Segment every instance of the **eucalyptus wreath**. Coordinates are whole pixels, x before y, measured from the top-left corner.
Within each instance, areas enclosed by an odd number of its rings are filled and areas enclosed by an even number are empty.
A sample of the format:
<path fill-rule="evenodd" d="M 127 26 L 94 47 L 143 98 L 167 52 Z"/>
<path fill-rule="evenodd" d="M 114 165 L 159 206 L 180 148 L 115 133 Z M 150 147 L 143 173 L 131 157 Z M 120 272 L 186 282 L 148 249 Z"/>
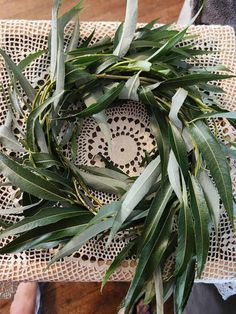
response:
<path fill-rule="evenodd" d="M 236 154 L 227 138 L 221 141 L 209 126 L 209 119 L 224 118 L 235 127 L 236 114 L 221 108 L 217 101 L 212 102 L 208 97 L 209 93 L 224 93 L 220 87 L 209 82 L 231 78 L 233 74 L 221 64 L 207 68 L 200 64 L 196 66 L 193 62 L 199 55 L 209 53 L 195 48 L 195 38 L 188 34 L 188 26 L 179 31 L 168 25 L 156 26 L 156 20 L 141 27 L 136 26 L 138 0 L 127 0 L 126 19 L 117 29 L 114 38 L 106 37 L 98 41 L 94 31 L 89 37 L 80 39 L 80 24 L 77 16 L 81 8 L 81 2 L 58 18 L 61 1 L 55 0 L 52 11 L 52 28 L 49 36 L 50 72 L 43 86 L 36 90 L 22 73 L 23 69 L 47 51 L 39 51 L 30 55 L 16 65 L 4 51 L 0 50 L 11 79 L 8 90 L 3 90 L 10 105 L 5 125 L 1 125 L 1 142 L 5 150 L 0 151 L 0 168 L 3 176 L 21 191 L 21 207 L 6 209 L 6 214 L 24 217 L 16 223 L 7 225 L 0 237 L 14 236 L 13 240 L 0 249 L 1 254 L 16 252 L 36 248 L 49 248 L 61 244 L 59 252 L 52 258 L 49 265 L 81 248 L 87 241 L 96 236 L 108 235 L 107 247 L 120 231 L 125 230 L 129 241 L 111 264 L 103 280 L 102 287 L 126 257 L 135 256 L 137 260 L 137 268 L 123 304 L 126 313 L 132 313 L 135 302 L 142 297 L 154 307 L 154 312 L 162 314 L 164 301 L 173 293 L 176 313 L 182 313 L 188 298 L 195 276 L 200 277 L 206 262 L 209 246 L 209 225 L 217 229 L 219 222 L 219 207 L 215 206 L 217 200 L 221 200 L 229 218 L 233 223 L 233 197 L 229 163 L 229 158 L 236 158 Z M 149 114 L 151 127 L 156 143 L 156 149 L 144 156 L 142 164 L 144 169 L 139 177 L 130 177 L 102 155 L 105 167 L 76 165 L 77 144 L 84 118 L 92 116 L 98 123 L 108 144 L 112 148 L 111 138 L 105 111 L 109 106 L 118 106 L 125 98 L 144 103 Z M 94 195 L 94 190 L 115 194 L 118 200 L 105 205 Z M 74 30 L 68 45 L 64 48 L 64 27 L 76 16 Z M 163 269 L 170 256 L 174 256 L 174 262 L 168 277 L 163 278 Z M 17 139 L 12 129 L 12 120 L 21 133 L 21 140 Z M 65 153 L 65 144 L 71 151 L 70 159 Z M 19 117 L 24 120 L 24 129 L 17 123 Z M 190 45 L 181 45 L 187 38 Z M 22 110 L 22 104 L 27 105 L 27 111 Z"/>

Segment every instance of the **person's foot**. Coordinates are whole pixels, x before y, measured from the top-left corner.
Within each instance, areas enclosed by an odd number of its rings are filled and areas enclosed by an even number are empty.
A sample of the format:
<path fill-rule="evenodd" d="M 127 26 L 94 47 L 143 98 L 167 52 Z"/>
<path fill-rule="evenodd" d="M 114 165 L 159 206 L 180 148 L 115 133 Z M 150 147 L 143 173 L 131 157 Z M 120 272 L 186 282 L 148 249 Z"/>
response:
<path fill-rule="evenodd" d="M 37 283 L 35 282 L 29 282 L 27 283 L 20 283 L 15 294 L 10 310 L 10 314 L 34 314 L 35 312 L 36 297 L 37 291 Z"/>

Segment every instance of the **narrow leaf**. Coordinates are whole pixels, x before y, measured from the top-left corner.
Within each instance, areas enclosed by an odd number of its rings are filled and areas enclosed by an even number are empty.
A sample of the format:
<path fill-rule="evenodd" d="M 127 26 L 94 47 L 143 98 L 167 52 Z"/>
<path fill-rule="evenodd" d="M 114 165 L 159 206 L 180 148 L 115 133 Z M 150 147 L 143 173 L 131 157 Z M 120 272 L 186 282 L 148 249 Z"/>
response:
<path fill-rule="evenodd" d="M 124 199 L 120 210 L 118 212 L 113 225 L 108 239 L 108 243 L 110 243 L 112 239 L 123 223 L 127 218 L 136 206 L 145 196 L 153 185 L 157 180 L 157 179 L 160 174 L 160 158 L 159 156 L 151 162 L 148 165 L 131 187 Z"/>
<path fill-rule="evenodd" d="M 181 133 L 177 127 L 174 124 L 170 123 L 170 127 L 169 131 L 170 141 L 171 147 L 175 155 L 177 161 L 184 176 L 185 177 L 187 176 L 188 172 L 188 159 L 186 146 Z"/>
<path fill-rule="evenodd" d="M 28 146 L 33 150 L 35 150 L 35 125 L 38 118 L 43 112 L 44 110 L 48 108 L 55 99 L 59 98 L 62 94 L 61 92 L 60 94 L 56 94 L 53 96 L 49 98 L 41 105 L 32 111 L 31 112 L 28 117 L 26 125 L 26 131 L 27 129 L 26 137 Z"/>
<path fill-rule="evenodd" d="M 198 276 L 200 277 L 203 270 L 207 258 L 209 246 L 209 234 L 208 229 L 209 217 L 207 204 L 201 187 L 196 177 L 191 174 L 191 183 L 192 193 L 190 193 L 191 197 L 191 208 L 195 223 L 194 227 L 195 229 L 195 239 L 197 259 L 197 266 Z"/>
<path fill-rule="evenodd" d="M 115 258 L 111 265 L 109 267 L 104 276 L 102 282 L 101 289 L 101 291 L 109 279 L 110 277 L 117 269 L 128 255 L 130 251 L 133 247 L 135 243 L 134 241 L 125 245 L 125 246 L 121 251 Z"/>
<path fill-rule="evenodd" d="M 220 204 L 220 199 L 219 194 L 215 186 L 210 178 L 208 173 L 204 170 L 201 170 L 199 174 L 198 179 L 200 183 L 204 193 L 208 207 L 210 211 L 216 232 L 217 232 L 220 220 L 221 211 Z"/>
<path fill-rule="evenodd" d="M 137 91 L 139 87 L 140 83 L 139 74 L 141 72 L 139 72 L 133 76 L 129 78 L 125 84 L 125 85 L 121 91 L 120 95 L 119 96 L 120 99 L 128 99 L 136 101 L 139 101 L 139 99 Z"/>
<path fill-rule="evenodd" d="M 171 185 L 174 191 L 180 202 L 182 202 L 182 194 L 181 187 L 180 174 L 180 170 L 179 165 L 172 150 L 171 151 L 169 157 L 169 159 L 167 169 L 168 177 Z"/>
<path fill-rule="evenodd" d="M 18 186 L 21 190 L 40 198 L 55 201 L 65 201 L 66 199 L 62 192 L 57 189 L 55 185 L 51 183 L 30 171 L 26 168 L 18 163 L 14 161 L 2 153 L 0 151 L 0 168 L 1 172 L 14 186 Z"/>
<path fill-rule="evenodd" d="M 119 42 L 113 53 L 115 55 L 121 57 L 125 56 L 125 55 L 128 51 L 131 43 L 133 39 L 135 33 L 137 20 L 138 0 L 127 0 L 126 13 L 125 17 L 125 21 L 122 28 L 122 34 Z"/>
<path fill-rule="evenodd" d="M 69 255 L 74 252 L 78 250 L 86 243 L 92 238 L 107 230 L 111 227 L 113 222 L 113 218 L 108 219 L 95 224 L 85 229 L 85 230 L 74 237 L 65 245 L 63 247 L 51 260 L 48 265 L 49 266 L 55 262 L 56 261 L 64 257 Z"/>
<path fill-rule="evenodd" d="M 0 237 L 1 239 L 8 236 L 12 236 L 17 234 L 31 230 L 38 227 L 48 225 L 52 223 L 55 223 L 61 220 L 66 218 L 75 217 L 81 215 L 81 209 L 73 207 L 69 207 L 59 208 L 54 207 L 50 208 L 45 208 L 41 209 L 38 213 L 30 217 L 25 218 L 19 222 L 13 225 L 2 232 L 0 233 Z M 83 214 L 87 211 L 83 210 L 82 210 L 82 214 Z"/>
<path fill-rule="evenodd" d="M 22 74 L 20 69 L 2 49 L 0 49 L 0 53 L 4 59 L 6 63 L 6 64 L 13 73 L 15 77 L 19 82 L 21 86 L 25 92 L 31 102 L 34 100 L 36 93 L 35 89 L 34 89 L 24 75 Z"/>
<path fill-rule="evenodd" d="M 163 284 L 161 270 L 158 266 L 154 274 L 155 289 L 156 299 L 156 313 L 160 314 L 164 314 L 164 306 L 163 289 Z"/>
<path fill-rule="evenodd" d="M 68 118 L 81 117 L 85 117 L 93 115 L 107 108 L 119 95 L 125 83 L 123 82 L 119 83 L 119 84 L 112 88 L 103 95 L 98 101 L 98 102 L 91 105 L 87 108 L 83 110 L 78 113 L 70 115 Z M 67 119 L 65 117 L 62 119 Z"/>
<path fill-rule="evenodd" d="M 230 174 L 229 165 L 227 160 L 221 149 L 221 146 L 204 123 L 201 120 L 191 124 L 190 131 L 200 150 L 205 160 L 213 178 L 228 215 L 232 223 L 233 220 L 233 203 L 232 184 Z"/>
<path fill-rule="evenodd" d="M 41 50 L 37 51 L 28 55 L 28 56 L 19 62 L 18 67 L 21 71 L 22 71 L 34 61 L 40 57 L 48 51 L 46 50 Z"/>
<path fill-rule="evenodd" d="M 178 117 L 178 113 L 180 109 L 184 103 L 188 93 L 185 89 L 181 88 L 179 88 L 173 97 L 172 100 L 171 111 L 170 109 L 169 117 L 172 122 L 177 128 L 182 129 L 182 123 Z"/>

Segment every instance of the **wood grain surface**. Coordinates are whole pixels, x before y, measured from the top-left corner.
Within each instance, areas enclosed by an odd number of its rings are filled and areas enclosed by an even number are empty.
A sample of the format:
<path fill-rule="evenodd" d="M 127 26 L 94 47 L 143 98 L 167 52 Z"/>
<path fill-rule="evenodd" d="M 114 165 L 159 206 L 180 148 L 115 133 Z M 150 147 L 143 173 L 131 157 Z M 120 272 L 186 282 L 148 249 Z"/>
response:
<path fill-rule="evenodd" d="M 100 283 L 52 283 L 45 285 L 43 296 L 43 314 L 116 314 L 118 307 L 128 288 L 128 283 L 108 283 L 102 295 L 100 292 Z M 31 0 L 0 0 L 0 19 L 50 19 L 50 10 L 53 0 L 43 0 L 39 1 Z M 161 16 L 160 22 L 172 22 L 176 20 L 183 4 L 184 0 L 139 0 L 139 22 L 147 22 Z M 84 9 L 81 15 L 81 20 L 87 21 L 98 20 L 108 21 L 115 20 L 122 20 L 124 16 L 126 0 L 86 0 L 84 4 Z M 2 300 L 0 303 L 0 314 L 9 314 L 11 301 Z M 65 0 L 61 11 L 64 12 L 79 1 L 75 0 Z M 166 306 L 165 310 L 165 314 L 173 314 L 172 305 L 170 301 Z"/>
<path fill-rule="evenodd" d="M 49 0 L 33 1 L 35 0 L 0 0 L 0 19 L 50 19 L 51 13 L 50 9 L 53 1 Z M 176 20 L 178 16 L 184 0 L 139 0 L 139 22 L 146 22 L 159 17 L 162 22 L 172 22 Z M 83 5 L 84 9 L 81 14 L 81 20 L 85 20 L 89 21 L 94 20 L 101 20 L 105 21 L 118 20 L 123 20 L 126 0 L 86 0 Z M 62 12 L 68 9 L 79 1 L 77 0 L 64 0 L 62 7 Z"/>

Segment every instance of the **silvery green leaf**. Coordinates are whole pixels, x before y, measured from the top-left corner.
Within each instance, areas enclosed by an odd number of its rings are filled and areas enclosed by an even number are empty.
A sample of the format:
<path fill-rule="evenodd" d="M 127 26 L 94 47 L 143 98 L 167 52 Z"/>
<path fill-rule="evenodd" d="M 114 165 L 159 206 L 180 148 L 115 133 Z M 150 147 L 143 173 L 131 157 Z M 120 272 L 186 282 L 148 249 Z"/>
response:
<path fill-rule="evenodd" d="M 191 204 L 190 208 L 194 219 L 195 239 L 196 250 L 197 266 L 197 273 L 200 278 L 206 262 L 208 253 L 209 245 L 209 229 L 208 231 L 209 217 L 208 208 L 204 194 L 201 186 L 198 180 L 195 176 L 191 175 L 191 187 L 190 194 Z"/>
<path fill-rule="evenodd" d="M 218 226 L 219 226 L 221 212 L 220 203 L 220 199 L 219 194 L 215 186 L 210 178 L 208 173 L 204 170 L 201 170 L 198 177 L 200 183 L 204 193 L 207 202 L 208 208 L 209 208 L 211 212 L 212 218 L 215 228 L 215 230 L 218 230 Z"/>
<path fill-rule="evenodd" d="M 0 128 L 0 141 L 4 146 L 6 148 L 16 152 L 26 152 L 26 151 L 20 144 L 10 129 L 4 125 L 1 125 Z"/>
<path fill-rule="evenodd" d="M 17 93 L 15 88 L 11 89 L 9 89 L 8 92 L 11 104 L 13 108 L 12 109 L 16 111 L 16 112 L 20 114 L 20 116 L 24 116 L 24 113 L 23 113 L 19 98 L 18 97 Z"/>
<path fill-rule="evenodd" d="M 135 32 L 136 28 L 137 19 L 138 1 L 139 0 L 127 0 L 126 11 L 125 21 L 123 25 L 122 32 L 122 34 L 119 42 L 113 53 L 113 54 L 117 56 L 122 57 L 126 54 L 134 37 Z"/>
<path fill-rule="evenodd" d="M 96 190 L 101 191 L 108 193 L 115 194 L 120 194 L 120 191 L 125 191 L 129 188 L 129 184 L 127 182 L 121 181 L 120 180 L 107 177 L 102 177 L 98 175 L 92 174 L 78 169 L 79 174 L 85 182 L 87 186 Z"/>
<path fill-rule="evenodd" d="M 236 112 L 216 112 L 212 113 L 206 113 L 199 116 L 192 120 L 193 122 L 201 119 L 214 118 L 221 118 L 234 119 L 235 121 L 236 117 Z"/>
<path fill-rule="evenodd" d="M 27 132 L 26 136 L 27 140 L 27 142 L 30 148 L 34 148 L 35 146 L 36 139 L 35 138 L 35 128 L 36 122 L 39 117 L 43 112 L 46 109 L 53 103 L 55 99 L 60 98 L 63 92 L 59 93 L 61 94 L 55 94 L 51 97 L 47 99 L 44 103 L 32 111 L 31 112 L 28 117 L 26 125 Z"/>
<path fill-rule="evenodd" d="M 111 56 L 107 57 L 105 61 L 97 67 L 96 72 L 96 74 L 100 74 L 101 73 L 106 69 L 112 65 L 116 62 L 117 62 L 118 58 L 115 56 Z"/>
<path fill-rule="evenodd" d="M 233 198 L 232 185 L 229 166 L 229 163 L 223 152 L 222 152 L 220 144 L 210 131 L 209 127 L 205 126 L 207 125 L 201 121 L 197 121 L 196 123 L 192 123 L 190 128 L 190 132 L 192 136 L 199 148 L 204 158 L 216 185 L 218 191 L 225 208 L 230 220 L 233 221 Z"/>
<path fill-rule="evenodd" d="M 78 167 L 84 170 L 93 174 L 98 175 L 102 177 L 109 177 L 115 179 L 122 180 L 120 181 L 125 181 L 129 180 L 129 179 L 128 175 L 125 174 L 114 170 L 109 168 L 92 166 L 85 166 L 81 165 Z"/>
<path fill-rule="evenodd" d="M 52 264 L 59 259 L 60 259 L 78 250 L 86 243 L 92 238 L 101 233 L 107 230 L 111 227 L 113 222 L 113 218 L 109 218 L 105 220 L 92 225 L 86 228 L 85 230 L 74 237 L 66 244 L 63 247 L 52 259 L 49 263 L 48 265 Z"/>
<path fill-rule="evenodd" d="M 38 58 L 47 52 L 47 50 L 41 50 L 37 51 L 28 55 L 28 56 L 19 62 L 18 67 L 22 72 L 28 65 L 29 65 Z"/>
<path fill-rule="evenodd" d="M 67 51 L 68 52 L 72 51 L 76 49 L 79 41 L 80 35 L 80 23 L 78 17 L 77 17 L 74 28 L 73 33 L 68 46 Z M 71 59 L 70 58 L 69 54 L 67 57 L 67 60 Z"/>
<path fill-rule="evenodd" d="M 180 179 L 180 170 L 179 166 L 172 149 L 169 156 L 168 166 L 167 167 L 167 171 L 170 183 L 174 191 L 180 202 L 182 202 L 181 182 Z"/>
<path fill-rule="evenodd" d="M 170 119 L 175 125 L 177 127 L 180 129 L 182 129 L 182 123 L 178 117 L 178 113 L 184 102 L 189 92 L 182 88 L 179 88 L 173 97 L 170 111 L 169 116 Z"/>
<path fill-rule="evenodd" d="M 142 173 L 136 180 L 131 187 L 125 196 L 121 208 L 118 212 L 116 216 L 109 236 L 108 243 L 110 243 L 114 236 L 121 226 L 122 224 L 127 218 L 133 210 L 149 191 L 150 189 L 157 180 L 161 172 L 160 159 L 158 155 L 154 160 L 149 163 Z"/>
<path fill-rule="evenodd" d="M 111 132 L 109 126 L 107 122 L 107 117 L 104 109 L 102 111 L 93 115 L 94 120 L 95 119 L 99 126 L 104 137 L 108 144 L 108 148 L 110 152 L 112 148 Z M 87 107 L 97 102 L 98 100 L 102 95 L 102 91 L 97 89 L 95 92 L 90 93 L 88 97 L 86 97 L 84 101 Z"/>
<path fill-rule="evenodd" d="M 65 77 L 65 64 L 64 45 L 64 38 L 62 34 L 58 34 L 58 52 L 57 56 L 56 73 L 56 86 L 55 95 L 57 95 L 61 94 L 61 96 L 56 98 L 53 103 L 54 109 L 56 111 L 58 111 L 58 105 L 62 95 L 64 93 Z M 64 32 L 64 28 L 63 30 L 60 32 Z"/>
<path fill-rule="evenodd" d="M 36 121 L 35 126 L 35 137 L 37 141 L 37 145 L 39 146 L 41 152 L 46 153 L 48 153 L 48 147 L 45 136 L 45 133 L 44 133 L 42 128 L 39 122 L 40 121 Z"/>
<path fill-rule="evenodd" d="M 134 245 L 135 244 L 134 240 L 133 242 L 130 242 L 127 244 L 125 246 L 121 251 L 115 258 L 111 265 L 110 265 L 108 270 L 106 272 L 104 277 L 103 278 L 102 285 L 101 289 L 104 289 L 103 288 L 112 274 L 117 270 L 120 265 L 125 259 Z"/>
<path fill-rule="evenodd" d="M 155 83 L 150 85 L 145 86 L 145 88 L 144 89 L 148 91 L 150 91 L 154 90 L 158 87 L 160 87 L 158 86 L 162 83 L 160 82 Z"/>
<path fill-rule="evenodd" d="M 51 25 L 52 23 L 51 38 L 51 56 L 50 72 L 50 76 L 51 80 L 54 80 L 55 75 L 56 71 L 57 58 L 58 48 L 58 12 L 61 5 L 62 0 L 54 0 L 53 6 L 52 9 L 52 20 Z"/>
<path fill-rule="evenodd" d="M 160 267 L 157 267 L 156 271 L 154 273 L 155 292 L 156 296 L 156 313 L 160 314 L 164 314 L 164 306 L 163 289 L 163 284 L 161 271 Z"/>
<path fill-rule="evenodd" d="M 55 93 L 58 94 L 64 91 L 65 79 L 65 64 L 64 43 L 64 29 L 67 24 L 81 9 L 81 2 L 68 11 L 57 20 L 57 50 L 56 71 L 56 89 Z M 54 109 L 57 113 L 58 109 L 58 105 L 61 98 L 57 98 L 54 102 Z M 78 34 L 78 27 L 76 30 L 75 39 L 72 34 L 72 45 L 75 45 L 75 40 L 77 40 Z"/>
<path fill-rule="evenodd" d="M 0 152 L 0 171 L 14 186 L 18 186 L 21 190 L 33 195 L 34 196 L 48 200 L 55 201 L 67 201 L 66 197 L 62 191 L 55 185 L 38 175 L 37 175 L 29 169 L 27 168 Z"/>
<path fill-rule="evenodd" d="M 121 91 L 120 95 L 119 96 L 120 99 L 130 99 L 135 101 L 139 101 L 139 97 L 137 91 L 140 85 L 140 81 L 139 76 L 140 72 L 139 72 L 133 76 L 129 78 L 125 84 L 125 85 Z"/>
<path fill-rule="evenodd" d="M 33 101 L 36 94 L 36 91 L 31 85 L 27 79 L 21 72 L 21 71 L 18 67 L 5 52 L 1 49 L 0 48 L 0 53 L 4 59 L 6 64 L 10 70 L 11 70 L 14 75 L 14 76 L 19 82 L 22 88 L 25 92 L 27 96 L 31 102 Z"/>
<path fill-rule="evenodd" d="M 193 144 L 191 136 L 188 129 L 185 127 L 184 127 L 182 132 L 182 136 L 186 146 L 187 152 L 190 152 L 193 148 Z"/>
<path fill-rule="evenodd" d="M 132 66 L 136 68 L 136 67 L 141 70 L 147 72 L 149 72 L 151 68 L 152 64 L 152 63 L 146 60 L 139 60 L 132 64 Z"/>
<path fill-rule="evenodd" d="M 86 213 L 84 209 L 78 208 L 72 206 L 68 207 L 53 207 L 43 208 L 38 212 L 32 216 L 26 217 L 20 221 L 14 224 L 10 227 L 0 233 L 0 239 L 3 239 L 5 237 L 14 235 L 29 231 L 38 227 L 44 226 L 59 222 L 60 221 L 67 218 L 76 217 L 80 216 L 82 214 Z"/>

